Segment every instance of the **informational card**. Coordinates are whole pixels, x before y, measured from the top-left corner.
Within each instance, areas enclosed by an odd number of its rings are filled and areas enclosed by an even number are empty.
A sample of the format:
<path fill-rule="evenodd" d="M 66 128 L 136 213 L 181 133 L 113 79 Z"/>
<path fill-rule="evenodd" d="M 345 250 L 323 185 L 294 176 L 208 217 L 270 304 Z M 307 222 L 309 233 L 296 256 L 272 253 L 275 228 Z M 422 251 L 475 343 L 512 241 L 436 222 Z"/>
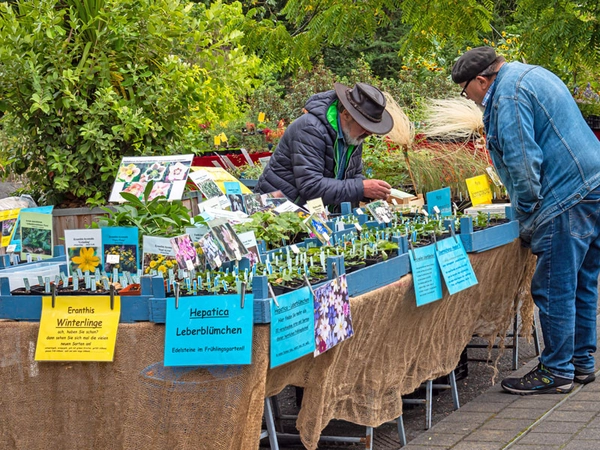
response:
<path fill-rule="evenodd" d="M 169 366 L 240 365 L 251 364 L 253 329 L 253 313 L 252 302 L 246 299 L 244 308 L 241 308 L 241 300 L 239 295 L 220 295 L 216 296 L 202 296 L 180 297 L 177 306 L 174 298 L 166 298 L 166 319 L 164 365 Z"/>
<path fill-rule="evenodd" d="M 461 239 L 455 237 L 451 237 L 437 242 L 436 247 L 436 256 L 447 287 L 450 294 L 454 294 L 477 284 L 478 282 L 467 254 L 465 250 Z"/>
<path fill-rule="evenodd" d="M 110 274 L 115 268 L 120 273 L 126 272 L 133 273 L 137 273 L 140 259 L 139 254 L 139 231 L 137 227 L 104 227 L 100 229 L 102 233 L 103 263 L 103 270 Z"/>
<path fill-rule="evenodd" d="M 304 287 L 277 297 L 278 307 L 271 301 L 270 352 L 270 368 L 276 367 L 292 361 L 315 351 L 313 295 L 308 287 Z"/>
<path fill-rule="evenodd" d="M 102 229 L 81 229 L 77 230 L 64 230 L 65 244 L 65 251 L 67 258 L 68 275 L 71 276 L 79 272 L 77 271 L 94 273 L 96 269 L 101 267 L 102 253 Z"/>
<path fill-rule="evenodd" d="M 223 168 L 221 166 L 217 167 L 195 167 L 195 166 L 191 168 L 192 172 L 200 170 L 203 170 L 210 174 L 212 178 L 219 187 L 222 193 L 225 193 L 226 189 L 223 183 L 227 181 L 236 182 L 240 183 L 238 179 L 237 179 Z M 248 194 L 253 193 L 245 185 L 241 184 L 240 188 L 241 188 L 243 194 Z"/>
<path fill-rule="evenodd" d="M 55 296 L 55 304 L 52 306 L 52 297 L 45 295 L 42 299 L 42 311 L 35 355 L 35 361 L 113 361 L 117 333 L 120 315 L 121 305 L 119 296 L 113 296 L 112 309 L 110 296 Z"/>
<path fill-rule="evenodd" d="M 393 212 L 390 207 L 388 203 L 384 200 L 378 200 L 365 205 L 374 218 L 378 223 L 390 223 L 393 218 Z"/>
<path fill-rule="evenodd" d="M 242 194 L 241 186 L 241 182 L 228 181 L 226 181 L 222 184 L 224 184 L 225 192 L 227 194 Z"/>
<path fill-rule="evenodd" d="M 315 347 L 314 356 L 318 356 L 338 344 L 354 335 L 346 275 L 344 274 L 314 289 L 314 315 L 315 319 L 314 326 Z"/>
<path fill-rule="evenodd" d="M 442 284 L 440 268 L 436 256 L 435 244 L 409 250 L 409 257 L 413 279 L 417 306 L 421 306 L 432 302 L 441 299 L 443 295 L 442 290 Z"/>
<path fill-rule="evenodd" d="M 254 231 L 247 231 L 249 232 L 239 233 L 238 237 L 249 253 L 242 255 L 249 259 L 251 266 L 262 261 L 259 250 L 258 251 L 258 246 Z"/>
<path fill-rule="evenodd" d="M 481 204 L 488 204 L 492 203 L 493 196 L 492 191 L 490 187 L 488 176 L 486 174 L 470 178 L 465 180 L 471 201 L 473 206 Z"/>
<path fill-rule="evenodd" d="M 153 187 L 149 196 L 149 200 L 159 196 L 164 196 L 169 200 L 181 200 L 194 154 L 186 155 L 154 156 L 134 157 L 123 157 L 108 202 L 122 202 L 126 200 L 119 193 L 128 192 L 141 199 L 148 183 L 153 182 Z"/>
<path fill-rule="evenodd" d="M 169 269 L 177 270 L 177 265 L 176 256 L 169 238 L 148 236 L 143 236 L 143 253 L 142 270 L 145 275 L 159 275 L 167 276 Z"/>
<path fill-rule="evenodd" d="M 6 247 L 10 244 L 11 240 L 14 235 L 16 229 L 17 221 L 19 215 L 20 209 L 12 209 L 0 211 L 1 240 L 0 245 L 2 247 Z"/>
<path fill-rule="evenodd" d="M 20 212 L 20 219 L 21 247 L 21 259 L 25 261 L 27 253 L 33 256 L 38 256 L 42 259 L 48 259 L 53 257 L 53 223 L 51 214 L 44 214 L 33 212 Z"/>
<path fill-rule="evenodd" d="M 435 209 L 436 206 L 441 216 L 451 216 L 453 213 L 452 209 L 451 192 L 450 187 L 440 189 L 426 193 L 427 211 L 430 215 L 438 213 Z"/>
<path fill-rule="evenodd" d="M 54 205 L 49 206 L 38 207 L 30 208 L 25 208 L 21 209 L 15 225 L 13 234 L 10 241 L 9 245 L 13 246 L 15 253 L 21 253 L 21 235 L 20 231 L 21 213 L 27 212 L 31 212 L 51 215 L 53 211 Z"/>
<path fill-rule="evenodd" d="M 220 219 L 216 219 L 209 222 L 212 235 L 221 243 L 228 260 L 241 260 L 242 256 L 249 252 L 237 235 L 230 224 L 226 220 Z"/>
<path fill-rule="evenodd" d="M 170 241 L 175 254 L 179 269 L 186 270 L 196 270 L 200 264 L 200 259 L 189 235 L 185 234 L 171 238 Z"/>
<path fill-rule="evenodd" d="M 328 220 L 328 212 L 321 198 L 316 199 L 308 200 L 306 204 L 306 208 L 310 213 L 318 216 L 324 221 Z"/>
<path fill-rule="evenodd" d="M 263 202 L 261 194 L 247 194 L 243 196 L 243 202 L 245 206 L 246 210 L 246 214 L 251 215 L 266 208 L 266 204 Z"/>

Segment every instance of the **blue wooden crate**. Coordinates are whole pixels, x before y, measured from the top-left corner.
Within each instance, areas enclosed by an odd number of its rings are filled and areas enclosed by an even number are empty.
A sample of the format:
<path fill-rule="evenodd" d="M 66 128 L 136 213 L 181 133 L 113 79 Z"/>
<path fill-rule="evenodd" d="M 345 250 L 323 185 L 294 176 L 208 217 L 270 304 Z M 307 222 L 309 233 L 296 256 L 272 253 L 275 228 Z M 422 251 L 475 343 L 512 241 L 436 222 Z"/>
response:
<path fill-rule="evenodd" d="M 350 296 L 357 296 L 382 287 L 398 280 L 409 272 L 410 266 L 407 252 L 384 261 L 358 270 L 346 275 L 347 279 L 348 289 Z"/>
<path fill-rule="evenodd" d="M 174 301 L 174 297 L 166 297 L 164 282 L 163 277 L 157 276 L 152 279 L 153 285 L 153 290 L 156 294 L 153 298 L 149 299 L 148 305 L 149 313 L 149 321 L 162 324 L 166 323 L 166 301 Z M 270 303 L 271 299 L 267 298 L 256 300 L 254 293 L 249 293 L 245 295 L 245 307 L 252 307 L 254 310 L 254 323 L 270 323 Z M 253 291 L 260 290 L 259 285 L 260 278 L 266 280 L 266 277 L 258 277 L 254 277 L 253 287 Z M 265 284 L 265 293 L 267 289 Z M 269 295 L 261 294 L 267 297 Z"/>
<path fill-rule="evenodd" d="M 0 277 L 0 319 L 8 319 L 20 321 L 39 321 L 41 316 L 42 302 L 42 295 L 11 295 L 8 280 L 7 278 Z M 150 277 L 142 277 L 140 281 L 141 287 L 141 296 L 121 296 L 121 308 L 120 323 L 130 323 L 149 320 L 149 301 L 152 296 L 152 283 Z"/>
<path fill-rule="evenodd" d="M 519 223 L 515 218 L 514 209 L 511 207 L 506 207 L 506 218 L 510 220 L 509 222 L 478 231 L 473 231 L 473 221 L 472 217 L 462 217 L 460 220 L 460 237 L 467 252 L 481 252 L 495 248 L 509 243 L 519 237 Z"/>

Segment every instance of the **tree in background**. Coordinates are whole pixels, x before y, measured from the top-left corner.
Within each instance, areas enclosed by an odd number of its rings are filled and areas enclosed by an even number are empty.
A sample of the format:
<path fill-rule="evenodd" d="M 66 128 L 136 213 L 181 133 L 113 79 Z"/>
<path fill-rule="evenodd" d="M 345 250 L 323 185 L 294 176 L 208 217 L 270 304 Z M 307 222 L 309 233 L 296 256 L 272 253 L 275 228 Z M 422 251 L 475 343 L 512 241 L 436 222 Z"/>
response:
<path fill-rule="evenodd" d="M 239 116 L 245 95 L 253 89 L 261 68 L 259 59 L 246 52 L 241 43 L 245 19 L 240 3 L 228 5 L 216 1 L 208 8 L 203 5 L 184 4 L 177 0 L 31 0 L 0 5 L 0 108 L 4 113 L 0 126 L 1 138 L 10 153 L 10 169 L 17 173 L 27 172 L 31 192 L 43 204 L 79 205 L 86 200 L 101 201 L 107 198 L 116 169 L 123 156 L 179 154 L 197 151 L 206 146 L 198 125 L 218 122 Z"/>

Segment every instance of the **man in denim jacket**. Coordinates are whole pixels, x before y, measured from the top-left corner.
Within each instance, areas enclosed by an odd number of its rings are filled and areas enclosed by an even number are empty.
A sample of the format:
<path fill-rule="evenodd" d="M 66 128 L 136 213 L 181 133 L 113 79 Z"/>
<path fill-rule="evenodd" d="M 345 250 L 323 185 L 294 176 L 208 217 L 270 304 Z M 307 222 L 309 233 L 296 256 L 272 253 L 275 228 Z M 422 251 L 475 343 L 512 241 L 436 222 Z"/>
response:
<path fill-rule="evenodd" d="M 509 194 L 520 224 L 520 237 L 537 257 L 537 266 L 532 281 L 531 292 L 539 311 L 545 346 L 537 367 L 522 378 L 507 378 L 501 383 L 504 389 L 512 394 L 563 393 L 571 391 L 575 382 L 586 384 L 595 380 L 596 324 L 600 259 L 600 143 L 583 118 L 567 87 L 556 75 L 541 67 L 514 62 L 508 63 L 490 47 L 480 47 L 468 51 L 459 58 L 452 70 L 452 80 L 463 88 L 462 95 L 484 108 L 484 122 L 488 149 L 495 167 Z"/>

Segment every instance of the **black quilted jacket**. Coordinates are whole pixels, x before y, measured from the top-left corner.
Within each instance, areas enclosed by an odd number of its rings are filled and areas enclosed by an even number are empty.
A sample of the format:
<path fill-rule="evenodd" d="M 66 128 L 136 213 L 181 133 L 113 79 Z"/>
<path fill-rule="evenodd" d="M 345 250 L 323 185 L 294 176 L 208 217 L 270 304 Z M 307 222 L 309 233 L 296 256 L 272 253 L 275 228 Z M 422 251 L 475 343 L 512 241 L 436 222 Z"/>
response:
<path fill-rule="evenodd" d="M 362 144 L 355 148 L 350 160 L 343 180 L 335 180 L 334 144 L 336 139 L 336 132 L 329 123 L 326 116 L 328 108 L 337 98 L 335 90 L 314 94 L 306 104 L 305 108 L 308 112 L 291 123 L 286 130 L 255 188 L 255 192 L 266 193 L 281 190 L 287 198 L 301 206 L 308 200 L 321 197 L 325 205 L 336 205 L 342 202 L 356 203 L 362 199 L 364 194 L 362 168 Z"/>

